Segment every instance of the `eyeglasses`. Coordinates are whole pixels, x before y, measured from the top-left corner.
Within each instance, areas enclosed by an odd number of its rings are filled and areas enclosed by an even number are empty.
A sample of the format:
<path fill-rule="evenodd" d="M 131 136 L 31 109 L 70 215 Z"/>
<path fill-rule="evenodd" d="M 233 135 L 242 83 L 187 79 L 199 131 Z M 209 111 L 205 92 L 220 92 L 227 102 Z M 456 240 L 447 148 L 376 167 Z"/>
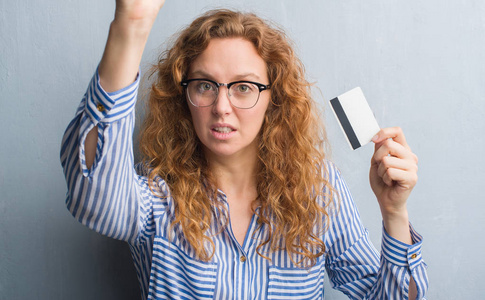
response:
<path fill-rule="evenodd" d="M 222 86 L 226 86 L 228 91 L 228 98 L 230 102 L 234 107 L 242 109 L 249 109 L 253 107 L 257 104 L 261 92 L 270 89 L 270 85 L 265 85 L 260 83 L 249 81 L 237 81 L 229 83 L 220 83 L 207 79 L 189 79 L 182 81 L 180 83 L 186 90 L 188 98 L 191 104 L 197 107 L 207 107 L 212 105 L 216 102 L 219 92 L 219 88 Z"/>

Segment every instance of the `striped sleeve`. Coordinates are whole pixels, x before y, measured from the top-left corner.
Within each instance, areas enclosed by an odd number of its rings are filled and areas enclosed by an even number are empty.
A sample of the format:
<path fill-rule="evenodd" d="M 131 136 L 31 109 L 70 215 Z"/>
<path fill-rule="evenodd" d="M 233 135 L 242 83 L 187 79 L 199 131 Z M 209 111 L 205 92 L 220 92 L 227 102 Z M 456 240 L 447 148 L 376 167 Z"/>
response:
<path fill-rule="evenodd" d="M 331 182 L 339 196 L 337 209 L 333 215 L 326 239 L 327 250 L 326 267 L 332 287 L 343 292 L 351 299 L 408 299 L 409 284 L 411 275 L 416 283 L 418 294 L 418 299 L 423 299 L 428 286 L 428 282 L 425 264 L 421 257 L 422 237 L 410 226 L 411 233 L 414 244 L 409 246 L 391 237 L 383 229 L 382 246 L 380 254 L 371 243 L 368 232 L 361 223 L 359 212 L 345 183 L 335 166 L 330 165 L 328 169 Z"/>
<path fill-rule="evenodd" d="M 139 81 L 139 77 L 129 86 L 113 93 L 108 93 L 104 91 L 99 82 L 99 75 L 97 71 L 92 79 L 77 111 L 75 117 L 68 126 L 64 135 L 61 148 L 61 161 L 68 188 L 66 199 L 67 208 L 78 221 L 90 228 L 100 233 L 110 237 L 131 242 L 137 237 L 139 229 L 138 224 L 147 210 L 138 203 L 143 203 L 140 182 L 133 166 L 133 152 L 132 137 L 134 125 L 134 111 Z M 98 138 L 95 161 L 89 170 L 86 165 L 84 147 L 87 134 L 98 125 Z"/>

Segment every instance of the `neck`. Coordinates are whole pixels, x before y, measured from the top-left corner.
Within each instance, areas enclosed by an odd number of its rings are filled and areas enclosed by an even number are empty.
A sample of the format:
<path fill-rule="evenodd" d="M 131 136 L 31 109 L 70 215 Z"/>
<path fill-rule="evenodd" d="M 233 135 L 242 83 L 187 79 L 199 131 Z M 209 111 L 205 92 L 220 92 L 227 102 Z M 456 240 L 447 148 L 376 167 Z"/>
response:
<path fill-rule="evenodd" d="M 249 154 L 245 154 L 228 157 L 213 157 L 208 155 L 209 166 L 216 182 L 215 183 L 219 189 L 223 191 L 228 197 L 228 202 L 232 199 L 251 199 L 250 202 L 256 198 L 257 194 L 257 185 L 256 176 L 258 169 L 258 164 L 257 153 Z"/>

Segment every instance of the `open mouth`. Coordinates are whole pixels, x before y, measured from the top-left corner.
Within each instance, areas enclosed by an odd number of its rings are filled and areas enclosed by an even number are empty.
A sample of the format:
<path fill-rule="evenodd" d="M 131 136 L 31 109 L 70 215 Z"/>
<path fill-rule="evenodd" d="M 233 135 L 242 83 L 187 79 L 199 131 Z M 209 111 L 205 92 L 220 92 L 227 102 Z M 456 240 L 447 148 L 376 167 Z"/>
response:
<path fill-rule="evenodd" d="M 229 133 L 235 130 L 229 127 L 216 127 L 212 129 L 214 131 L 220 133 Z"/>

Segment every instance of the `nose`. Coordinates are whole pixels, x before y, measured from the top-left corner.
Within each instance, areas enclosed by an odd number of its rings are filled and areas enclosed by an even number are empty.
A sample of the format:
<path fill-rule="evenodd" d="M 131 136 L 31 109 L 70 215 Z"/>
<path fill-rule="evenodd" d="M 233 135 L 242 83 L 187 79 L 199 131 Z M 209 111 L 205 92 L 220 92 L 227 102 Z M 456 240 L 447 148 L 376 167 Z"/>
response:
<path fill-rule="evenodd" d="M 213 106 L 212 106 L 214 115 L 215 114 L 221 116 L 229 114 L 232 110 L 233 108 L 229 99 L 229 92 L 227 88 L 227 86 L 220 86 L 216 100 Z"/>

